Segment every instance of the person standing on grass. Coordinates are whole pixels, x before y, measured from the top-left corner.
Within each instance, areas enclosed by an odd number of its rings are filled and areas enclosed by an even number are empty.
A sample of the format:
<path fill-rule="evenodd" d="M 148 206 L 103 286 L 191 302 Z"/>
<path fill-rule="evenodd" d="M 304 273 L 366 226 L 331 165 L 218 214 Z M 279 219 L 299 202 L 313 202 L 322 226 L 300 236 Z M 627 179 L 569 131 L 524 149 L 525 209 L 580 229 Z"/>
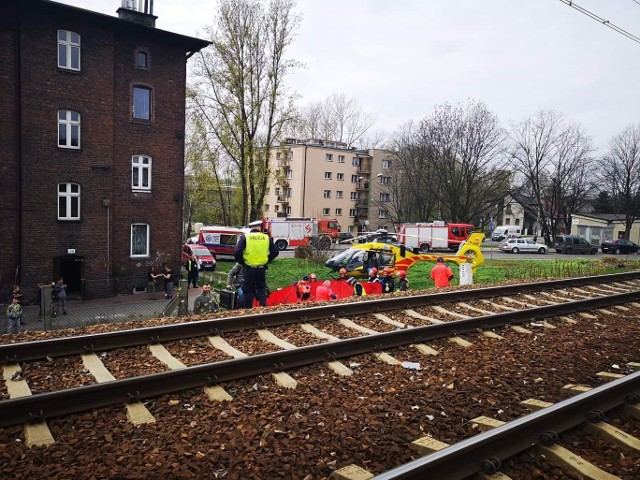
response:
<path fill-rule="evenodd" d="M 237 262 L 244 265 L 244 277 L 242 285 L 243 295 L 243 308 L 252 308 L 254 298 L 257 298 L 260 306 L 266 306 L 267 287 L 266 282 L 266 274 L 267 264 L 279 255 L 279 251 L 270 237 L 255 227 L 248 234 L 241 236 L 237 243 L 234 256 Z"/>
<path fill-rule="evenodd" d="M 407 291 L 408 289 L 409 282 L 406 278 L 406 271 L 399 271 L 398 275 L 400 279 L 398 283 L 398 290 L 401 291 Z"/>
<path fill-rule="evenodd" d="M 438 256 L 436 265 L 431 272 L 431 277 L 434 281 L 437 288 L 447 287 L 450 286 L 450 282 L 453 278 L 454 275 L 451 269 L 444 263 L 444 259 Z"/>
<path fill-rule="evenodd" d="M 387 293 L 393 293 L 395 290 L 395 282 L 388 267 L 384 267 L 382 271 L 382 276 L 381 274 L 380 282 L 382 286 L 382 292 L 386 294 Z"/>
<path fill-rule="evenodd" d="M 6 312 L 8 321 L 7 330 L 7 334 L 16 333 L 20 333 L 21 329 L 22 321 L 22 308 L 16 297 L 13 297 L 11 304 L 7 308 Z"/>
<path fill-rule="evenodd" d="M 242 285 L 244 273 L 244 266 L 240 263 L 236 262 L 229 272 L 227 278 L 227 284 L 226 286 L 227 290 L 235 290 L 236 294 L 236 298 L 235 307 L 243 304 L 242 295 L 243 297 Z"/>

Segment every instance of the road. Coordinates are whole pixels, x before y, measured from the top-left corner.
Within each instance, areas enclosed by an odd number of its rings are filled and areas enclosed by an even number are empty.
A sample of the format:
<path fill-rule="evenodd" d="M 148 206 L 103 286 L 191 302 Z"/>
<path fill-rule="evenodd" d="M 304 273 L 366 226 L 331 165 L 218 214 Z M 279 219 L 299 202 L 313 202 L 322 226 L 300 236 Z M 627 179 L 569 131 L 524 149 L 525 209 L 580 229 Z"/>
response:
<path fill-rule="evenodd" d="M 603 254 L 599 251 L 596 255 L 585 254 L 567 255 L 557 253 L 552 249 L 543 255 L 535 253 L 522 253 L 514 254 L 502 252 L 498 249 L 499 242 L 485 241 L 481 248 L 486 259 L 530 260 L 557 259 L 563 260 L 578 259 L 598 259 L 604 256 L 611 256 L 611 254 Z M 280 252 L 280 257 L 285 258 L 294 258 L 294 249 L 288 249 Z M 336 252 L 349 248 L 351 244 L 334 244 L 331 249 Z M 640 256 L 633 254 L 619 256 L 622 258 L 636 259 Z M 444 250 L 440 252 L 444 255 L 453 253 L 448 250 Z"/>

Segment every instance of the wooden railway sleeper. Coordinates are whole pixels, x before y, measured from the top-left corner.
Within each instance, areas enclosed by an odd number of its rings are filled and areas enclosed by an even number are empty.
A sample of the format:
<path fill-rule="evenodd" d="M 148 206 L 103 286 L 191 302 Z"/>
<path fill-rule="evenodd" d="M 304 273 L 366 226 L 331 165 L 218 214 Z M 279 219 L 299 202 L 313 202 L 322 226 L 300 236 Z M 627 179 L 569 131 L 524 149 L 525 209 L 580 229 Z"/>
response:
<path fill-rule="evenodd" d="M 495 474 L 502 469 L 502 462 L 499 458 L 493 457 L 489 457 L 481 462 L 481 468 L 484 473 L 491 475 Z"/>

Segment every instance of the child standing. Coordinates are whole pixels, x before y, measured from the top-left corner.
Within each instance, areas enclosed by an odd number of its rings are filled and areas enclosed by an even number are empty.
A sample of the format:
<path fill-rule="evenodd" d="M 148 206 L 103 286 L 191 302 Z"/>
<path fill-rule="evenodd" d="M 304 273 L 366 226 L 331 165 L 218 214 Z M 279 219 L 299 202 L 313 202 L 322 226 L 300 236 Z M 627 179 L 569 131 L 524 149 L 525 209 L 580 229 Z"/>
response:
<path fill-rule="evenodd" d="M 11 304 L 7 308 L 7 314 L 8 320 L 7 333 L 20 333 L 21 329 L 22 319 L 22 308 L 16 297 L 14 297 Z"/>

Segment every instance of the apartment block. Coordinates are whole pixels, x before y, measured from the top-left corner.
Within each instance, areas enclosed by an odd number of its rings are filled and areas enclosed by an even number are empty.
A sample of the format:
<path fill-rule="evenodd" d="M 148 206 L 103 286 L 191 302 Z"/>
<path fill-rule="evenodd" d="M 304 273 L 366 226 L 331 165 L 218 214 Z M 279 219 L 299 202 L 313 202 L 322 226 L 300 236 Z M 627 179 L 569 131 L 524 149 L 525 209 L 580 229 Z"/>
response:
<path fill-rule="evenodd" d="M 356 234 L 381 228 L 391 228 L 390 217 L 379 199 L 391 201 L 388 188 L 391 178 L 392 159 L 389 152 L 382 150 L 358 150 L 340 142 L 317 139 L 301 139 L 288 138 L 271 151 L 271 169 L 273 175 L 265 206 L 265 216 L 328 218 L 334 218 L 340 223 L 342 231 Z"/>

